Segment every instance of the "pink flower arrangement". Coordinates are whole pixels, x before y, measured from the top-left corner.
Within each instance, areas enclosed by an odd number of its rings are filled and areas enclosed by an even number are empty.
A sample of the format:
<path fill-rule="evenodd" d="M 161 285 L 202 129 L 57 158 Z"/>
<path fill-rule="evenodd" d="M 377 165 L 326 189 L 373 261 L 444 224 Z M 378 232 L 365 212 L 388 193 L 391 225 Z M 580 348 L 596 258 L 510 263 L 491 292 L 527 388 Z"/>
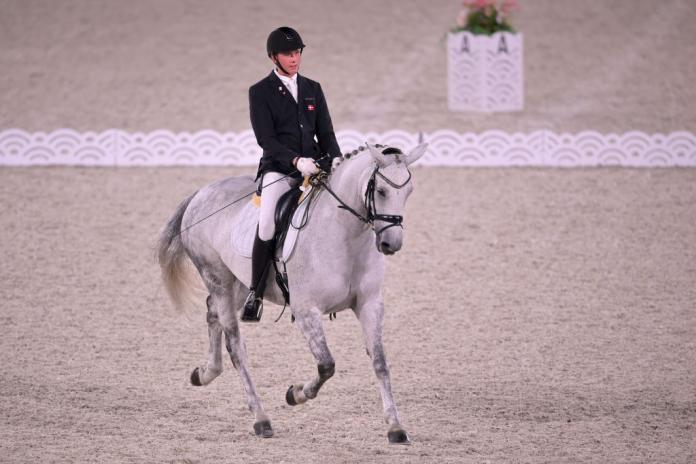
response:
<path fill-rule="evenodd" d="M 517 0 L 463 0 L 461 9 L 456 20 L 456 26 L 451 29 L 451 32 L 468 31 L 474 34 L 491 35 L 496 32 L 500 31 L 515 32 L 508 21 L 512 12 L 519 7 Z"/>

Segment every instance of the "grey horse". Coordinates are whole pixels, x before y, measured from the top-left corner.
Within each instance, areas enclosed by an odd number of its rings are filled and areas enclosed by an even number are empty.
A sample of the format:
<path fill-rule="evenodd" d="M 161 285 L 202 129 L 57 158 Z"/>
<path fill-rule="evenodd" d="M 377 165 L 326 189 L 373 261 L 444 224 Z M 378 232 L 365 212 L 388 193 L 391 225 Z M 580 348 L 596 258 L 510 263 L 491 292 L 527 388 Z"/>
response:
<path fill-rule="evenodd" d="M 285 397 L 289 405 L 301 404 L 316 397 L 321 387 L 334 373 L 335 364 L 324 334 L 322 316 L 351 308 L 361 324 L 367 353 L 371 358 L 380 389 L 389 443 L 409 444 L 410 440 L 401 423 L 393 396 L 388 365 L 383 345 L 384 304 L 381 290 L 385 269 L 384 255 L 392 254 L 401 249 L 403 234 L 401 220 L 407 199 L 413 189 L 409 166 L 425 153 L 427 144 L 420 144 L 407 155 L 394 148 L 385 149 L 368 145 L 338 165 L 308 207 L 308 221 L 298 234 L 292 257 L 286 263 L 291 302 L 290 309 L 318 365 L 318 375 L 308 381 L 290 386 Z M 182 202 L 162 232 L 158 244 L 158 258 L 167 292 L 176 306 L 180 307 L 193 300 L 196 278 L 186 258 L 193 262 L 207 290 L 209 351 L 206 365 L 196 368 L 191 375 L 193 385 L 206 385 L 222 373 L 221 337 L 224 331 L 226 348 L 241 378 L 249 408 L 255 417 L 254 430 L 258 436 L 272 437 L 273 430 L 249 373 L 246 353 L 237 316 L 247 294 L 251 271 L 250 259 L 235 252 L 231 244 L 230 232 L 245 202 L 225 206 L 255 189 L 255 184 L 250 175 L 226 179 L 206 186 Z M 283 296 L 278 287 L 269 281 L 265 299 L 283 305 Z M 201 222 L 213 211 L 222 210 Z"/>

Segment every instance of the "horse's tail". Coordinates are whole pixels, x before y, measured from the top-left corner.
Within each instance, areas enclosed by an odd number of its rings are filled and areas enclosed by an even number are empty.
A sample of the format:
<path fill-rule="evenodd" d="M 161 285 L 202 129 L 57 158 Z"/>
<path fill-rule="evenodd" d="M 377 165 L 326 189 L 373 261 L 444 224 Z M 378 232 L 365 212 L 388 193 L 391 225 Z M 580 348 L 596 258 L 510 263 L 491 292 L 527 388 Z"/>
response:
<path fill-rule="evenodd" d="M 182 202 L 161 232 L 157 248 L 157 257 L 161 270 L 162 278 L 167 294 L 177 310 L 183 310 L 187 305 L 195 306 L 198 302 L 195 290 L 201 288 L 200 281 L 193 275 L 192 267 L 181 238 L 181 227 L 183 215 L 196 192 Z"/>

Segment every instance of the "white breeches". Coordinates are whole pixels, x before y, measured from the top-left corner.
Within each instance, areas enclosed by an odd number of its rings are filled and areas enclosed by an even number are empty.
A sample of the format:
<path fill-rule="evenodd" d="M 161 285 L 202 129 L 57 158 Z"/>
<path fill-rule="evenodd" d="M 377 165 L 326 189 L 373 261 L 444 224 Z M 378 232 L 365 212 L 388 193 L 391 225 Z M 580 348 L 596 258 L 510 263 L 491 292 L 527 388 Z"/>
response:
<path fill-rule="evenodd" d="M 259 223 L 258 235 L 260 239 L 266 241 L 272 239 L 275 233 L 275 211 L 278 201 L 283 194 L 298 184 L 298 180 L 292 178 L 276 172 L 268 172 L 263 175 L 262 182 L 262 190 Z"/>

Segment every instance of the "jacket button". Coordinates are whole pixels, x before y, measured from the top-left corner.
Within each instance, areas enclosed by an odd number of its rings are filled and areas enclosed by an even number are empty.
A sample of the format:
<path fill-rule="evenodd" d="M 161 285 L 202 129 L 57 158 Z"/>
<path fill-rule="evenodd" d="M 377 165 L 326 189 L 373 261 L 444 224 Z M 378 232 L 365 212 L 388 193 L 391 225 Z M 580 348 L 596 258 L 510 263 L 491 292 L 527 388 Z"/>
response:
<path fill-rule="evenodd" d="M 300 128 L 303 128 L 303 126 L 304 125 L 300 124 Z"/>

